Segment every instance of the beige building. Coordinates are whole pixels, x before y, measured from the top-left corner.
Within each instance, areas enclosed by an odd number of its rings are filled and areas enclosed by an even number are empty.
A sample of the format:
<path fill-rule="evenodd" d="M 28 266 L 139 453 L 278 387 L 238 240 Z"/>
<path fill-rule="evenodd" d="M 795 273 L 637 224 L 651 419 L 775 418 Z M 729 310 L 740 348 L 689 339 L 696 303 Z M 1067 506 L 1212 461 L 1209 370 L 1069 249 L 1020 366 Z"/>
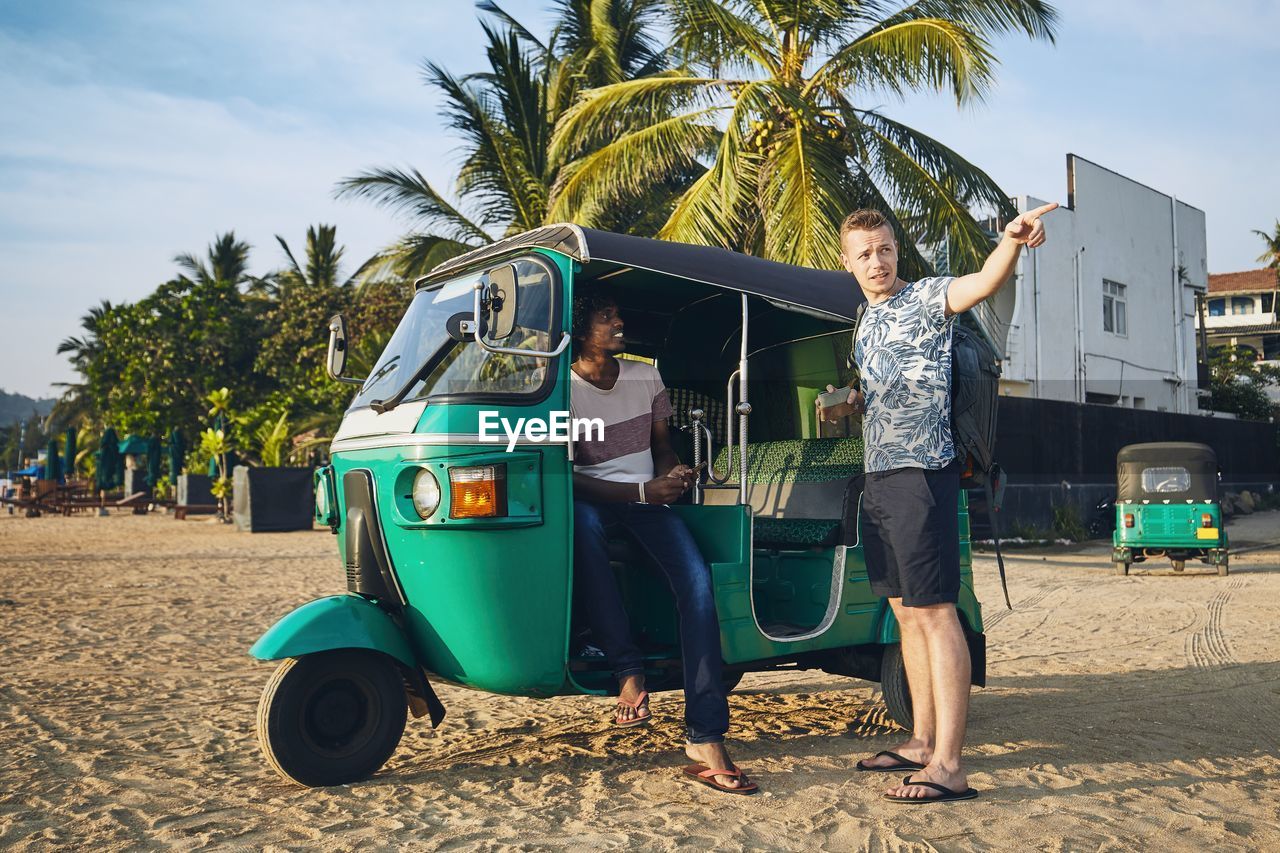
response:
<path fill-rule="evenodd" d="M 1204 324 L 1209 349 L 1220 346 L 1237 346 L 1257 360 L 1280 366 L 1280 326 L 1277 301 L 1280 297 L 1280 280 L 1275 269 L 1264 269 L 1209 275 Z M 1273 388 L 1268 390 L 1273 399 L 1280 401 L 1280 388 Z"/>

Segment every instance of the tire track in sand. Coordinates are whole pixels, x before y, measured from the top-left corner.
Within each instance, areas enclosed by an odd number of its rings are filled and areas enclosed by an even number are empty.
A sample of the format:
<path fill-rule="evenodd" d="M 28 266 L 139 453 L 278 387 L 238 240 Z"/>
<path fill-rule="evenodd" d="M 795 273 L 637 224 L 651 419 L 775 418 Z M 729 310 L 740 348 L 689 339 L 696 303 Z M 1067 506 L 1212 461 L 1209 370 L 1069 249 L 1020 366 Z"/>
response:
<path fill-rule="evenodd" d="M 1203 669 L 1233 665 L 1239 663 L 1222 628 L 1223 613 L 1235 590 L 1244 587 L 1244 580 L 1240 578 L 1233 578 L 1226 582 L 1207 604 L 1204 623 L 1199 629 L 1188 635 L 1185 649 L 1188 662 L 1195 668 Z"/>

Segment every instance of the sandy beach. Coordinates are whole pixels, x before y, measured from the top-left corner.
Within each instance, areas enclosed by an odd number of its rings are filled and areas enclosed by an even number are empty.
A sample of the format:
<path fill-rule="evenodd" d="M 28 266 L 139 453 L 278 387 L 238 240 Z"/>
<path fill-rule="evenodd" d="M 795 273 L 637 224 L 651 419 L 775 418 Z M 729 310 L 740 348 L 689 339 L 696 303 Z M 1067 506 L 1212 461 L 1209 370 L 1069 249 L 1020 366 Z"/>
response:
<path fill-rule="evenodd" d="M 1192 563 L 1180 576 L 1158 561 L 1126 578 L 1113 576 L 1104 543 L 1016 552 L 1008 559 L 1013 612 L 1002 607 L 994 561 L 983 555 L 974 566 L 987 618 L 990 686 L 973 694 L 967 761 L 978 801 L 904 808 L 879 800 L 887 778 L 853 772 L 855 760 L 896 743 L 873 685 L 816 672 L 748 675 L 731 699 L 734 756 L 765 790 L 752 798 L 719 795 L 681 780 L 681 694 L 655 696 L 656 725 L 644 730 L 611 731 L 606 701 L 593 698 L 511 699 L 445 686 L 439 689 L 450 715 L 438 731 L 412 719 L 396 756 L 370 781 L 337 789 L 308 790 L 285 783 L 266 766 L 253 732 L 255 705 L 272 667 L 248 658 L 246 649 L 281 614 L 311 598 L 345 589 L 332 538 L 326 531 L 251 536 L 207 521 L 176 522 L 165 515 L 27 519 L 0 514 L 0 847 L 8 849 L 460 849 L 633 848 L 897 850 L 1277 849 L 1280 834 L 1280 512 L 1243 517 L 1229 528 L 1236 549 L 1229 578 Z"/>

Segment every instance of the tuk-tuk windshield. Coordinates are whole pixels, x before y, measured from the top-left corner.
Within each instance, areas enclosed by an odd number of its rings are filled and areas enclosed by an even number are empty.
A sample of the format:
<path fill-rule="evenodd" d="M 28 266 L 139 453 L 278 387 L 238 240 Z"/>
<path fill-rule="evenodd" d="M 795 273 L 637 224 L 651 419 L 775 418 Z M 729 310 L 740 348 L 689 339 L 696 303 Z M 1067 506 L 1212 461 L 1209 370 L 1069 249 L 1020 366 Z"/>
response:
<path fill-rule="evenodd" d="M 418 380 L 404 399 L 411 400 L 448 394 L 487 393 L 529 393 L 541 387 L 546 375 L 546 359 L 491 353 L 473 341 L 461 342 L 449 336 L 446 321 L 460 313 L 472 314 L 474 285 L 483 275 L 477 271 L 417 292 L 372 372 L 352 402 L 351 409 L 369 405 L 374 400 L 388 398 L 425 367 L 430 366 L 429 372 Z M 522 259 L 515 262 L 518 292 L 516 322 L 511 334 L 498 343 L 504 347 L 549 350 L 551 334 L 552 280 L 550 267 L 538 259 Z"/>

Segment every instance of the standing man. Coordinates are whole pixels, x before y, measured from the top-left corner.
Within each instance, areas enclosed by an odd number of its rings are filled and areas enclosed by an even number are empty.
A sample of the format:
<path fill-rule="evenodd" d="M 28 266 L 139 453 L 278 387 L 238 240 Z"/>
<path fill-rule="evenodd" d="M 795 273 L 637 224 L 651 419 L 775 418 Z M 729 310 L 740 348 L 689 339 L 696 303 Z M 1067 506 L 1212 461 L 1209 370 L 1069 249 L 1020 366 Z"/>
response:
<path fill-rule="evenodd" d="M 852 347 L 862 386 L 850 392 L 847 402 L 818 411 L 828 420 L 863 411 L 866 480 L 859 526 L 872 590 L 887 598 L 900 626 L 901 646 L 912 700 L 914 723 L 912 737 L 894 749 L 858 762 L 860 771 L 913 771 L 884 794 L 891 801 L 911 803 L 949 801 L 976 797 L 961 763 L 972 665 L 956 607 L 959 589 L 958 508 L 960 469 L 951 433 L 951 346 L 953 318 L 996 293 L 1012 273 L 1023 245 L 1034 249 L 1046 240 L 1042 217 L 1059 205 L 1049 204 L 1019 215 L 1007 225 L 1001 240 L 979 272 L 961 277 L 934 277 L 908 283 L 897 277 L 898 247 L 887 218 L 876 210 L 859 210 L 845 218 L 840 233 L 842 265 L 854 276 L 868 303 Z"/>
<path fill-rule="evenodd" d="M 574 583 L 596 643 L 603 648 L 620 686 L 613 723 L 621 728 L 642 725 L 652 720 L 644 679 L 644 655 L 633 639 L 628 618 L 608 557 L 606 526 L 624 527 L 659 567 L 673 591 L 678 612 L 685 695 L 686 754 L 697 763 L 683 768 L 687 777 L 716 790 L 734 794 L 753 794 L 759 787 L 731 762 L 724 743 L 730 717 L 722 676 L 722 653 L 711 571 L 685 523 L 668 507 L 692 484 L 696 472 L 680 463 L 670 445 L 666 421 L 673 411 L 658 370 L 645 362 L 615 358 L 625 350 L 624 323 L 615 301 L 599 290 L 575 297 L 572 326 L 576 357 L 571 366 L 571 410 L 573 418 L 599 419 L 604 423 L 603 440 L 574 442 Z"/>

